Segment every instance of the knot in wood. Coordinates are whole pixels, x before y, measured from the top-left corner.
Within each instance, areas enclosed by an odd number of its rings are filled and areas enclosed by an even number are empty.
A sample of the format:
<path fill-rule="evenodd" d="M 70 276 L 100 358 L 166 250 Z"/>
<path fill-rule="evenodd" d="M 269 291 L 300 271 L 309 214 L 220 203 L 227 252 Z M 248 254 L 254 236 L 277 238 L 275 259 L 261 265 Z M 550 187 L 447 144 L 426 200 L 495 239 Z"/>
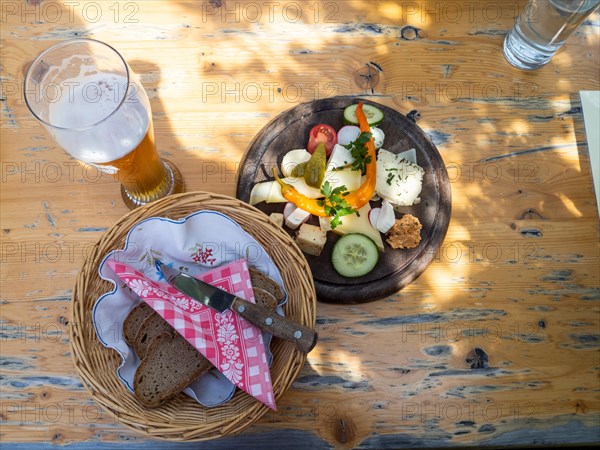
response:
<path fill-rule="evenodd" d="M 334 436 L 337 442 L 344 444 L 351 442 L 355 439 L 356 435 L 356 427 L 351 418 L 345 417 L 334 421 Z"/>
<path fill-rule="evenodd" d="M 405 40 L 414 40 L 420 38 L 421 38 L 420 33 L 421 30 L 415 27 L 411 26 L 404 26 L 400 31 L 400 37 Z"/>
<path fill-rule="evenodd" d="M 375 88 L 380 82 L 380 76 L 381 68 L 377 65 L 371 62 L 366 64 L 362 67 L 354 72 L 354 78 L 355 82 L 360 89 L 367 90 L 373 93 Z"/>
<path fill-rule="evenodd" d="M 517 220 L 536 219 L 540 219 L 544 220 L 546 218 L 541 214 L 534 208 L 530 208 L 526 210 L 517 218 Z"/>
<path fill-rule="evenodd" d="M 467 364 L 469 364 L 471 369 L 476 369 L 489 368 L 488 357 L 487 353 L 483 349 L 479 348 L 475 348 L 467 354 L 466 359 Z"/>

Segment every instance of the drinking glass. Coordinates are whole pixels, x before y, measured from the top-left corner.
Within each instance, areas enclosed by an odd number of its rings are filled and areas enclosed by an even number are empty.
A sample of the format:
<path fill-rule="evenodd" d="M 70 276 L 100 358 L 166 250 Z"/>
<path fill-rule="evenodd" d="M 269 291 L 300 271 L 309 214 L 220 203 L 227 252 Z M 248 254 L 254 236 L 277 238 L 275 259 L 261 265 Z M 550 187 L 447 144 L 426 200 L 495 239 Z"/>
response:
<path fill-rule="evenodd" d="M 552 57 L 576 28 L 600 5 L 600 0 L 530 0 L 523 12 L 518 18 L 513 29 L 507 35 L 504 42 L 504 54 L 507 60 L 515 67 L 525 70 L 533 70 L 541 67 L 548 63 Z"/>
<path fill-rule="evenodd" d="M 160 158 L 155 144 L 150 104 L 144 89 L 127 63 L 117 50 L 105 43 L 90 39 L 71 39 L 51 47 L 39 55 L 30 66 L 24 81 L 24 97 L 30 111 L 62 148 L 73 157 L 106 173 L 113 174 L 121 184 L 122 197 L 126 205 L 132 209 L 171 194 L 183 191 L 183 180 L 177 167 L 169 161 Z"/>

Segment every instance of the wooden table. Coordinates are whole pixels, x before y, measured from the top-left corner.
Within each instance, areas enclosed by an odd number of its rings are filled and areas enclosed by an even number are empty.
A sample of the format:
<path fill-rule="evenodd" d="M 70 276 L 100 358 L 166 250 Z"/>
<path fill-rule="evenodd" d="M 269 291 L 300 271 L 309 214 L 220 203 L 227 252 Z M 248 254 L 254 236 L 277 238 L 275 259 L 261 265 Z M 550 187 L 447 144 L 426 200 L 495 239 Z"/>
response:
<path fill-rule="evenodd" d="M 205 443 L 206 448 L 440 447 L 591 443 L 600 441 L 599 361 L 599 224 L 578 90 L 599 90 L 599 13 L 590 17 L 546 68 L 528 74 L 510 67 L 502 56 L 502 41 L 524 1 L 320 1 L 302 2 L 188 1 L 78 2 L 1 0 L 2 233 L 1 376 L 0 442 L 13 449 L 47 448 L 52 444 L 78 443 L 87 448 L 179 448 L 179 444 L 147 441 L 94 403 L 73 369 L 68 338 L 69 312 L 74 280 L 92 244 L 128 210 L 121 201 L 118 183 L 69 158 L 34 120 L 23 102 L 22 87 L 25 66 L 42 50 L 63 39 L 85 36 L 102 40 L 118 48 L 140 77 L 151 99 L 159 151 L 180 166 L 188 189 L 235 195 L 237 165 L 253 137 L 272 117 L 302 102 L 337 95 L 368 96 L 405 114 L 415 109 L 422 114 L 418 124 L 431 136 L 445 160 L 452 184 L 452 217 L 446 240 L 430 267 L 408 288 L 379 302 L 350 306 L 318 303 L 320 341 L 291 390 L 281 399 L 278 412 L 268 414 L 243 434 Z"/>

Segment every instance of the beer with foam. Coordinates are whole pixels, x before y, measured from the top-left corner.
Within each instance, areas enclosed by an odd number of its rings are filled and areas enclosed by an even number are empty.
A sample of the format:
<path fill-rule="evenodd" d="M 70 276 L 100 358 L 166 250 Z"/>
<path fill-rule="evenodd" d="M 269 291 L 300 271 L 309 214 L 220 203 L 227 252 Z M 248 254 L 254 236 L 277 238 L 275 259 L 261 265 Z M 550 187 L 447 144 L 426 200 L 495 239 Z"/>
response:
<path fill-rule="evenodd" d="M 103 172 L 113 174 L 122 185 L 123 198 L 129 207 L 136 207 L 182 189 L 182 181 L 176 167 L 160 159 L 155 145 L 150 106 L 146 93 L 131 71 L 128 65 L 112 47 L 98 41 L 82 39 L 60 44 L 41 54 L 29 69 L 25 82 L 25 99 L 31 111 L 46 128 L 58 144 L 76 159 L 96 167 Z"/>

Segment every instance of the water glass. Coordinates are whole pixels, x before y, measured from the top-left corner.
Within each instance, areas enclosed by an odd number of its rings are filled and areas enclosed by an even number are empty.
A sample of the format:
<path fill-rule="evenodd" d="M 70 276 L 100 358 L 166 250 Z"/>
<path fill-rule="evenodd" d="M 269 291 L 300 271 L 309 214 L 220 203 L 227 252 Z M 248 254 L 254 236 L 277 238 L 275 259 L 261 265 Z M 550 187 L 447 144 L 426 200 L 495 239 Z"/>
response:
<path fill-rule="evenodd" d="M 541 67 L 548 63 L 553 56 L 577 27 L 600 5 L 600 0 L 530 0 L 522 13 L 518 18 L 513 29 L 507 35 L 504 42 L 504 54 L 507 60 L 515 67 L 525 70 L 533 70 Z"/>

